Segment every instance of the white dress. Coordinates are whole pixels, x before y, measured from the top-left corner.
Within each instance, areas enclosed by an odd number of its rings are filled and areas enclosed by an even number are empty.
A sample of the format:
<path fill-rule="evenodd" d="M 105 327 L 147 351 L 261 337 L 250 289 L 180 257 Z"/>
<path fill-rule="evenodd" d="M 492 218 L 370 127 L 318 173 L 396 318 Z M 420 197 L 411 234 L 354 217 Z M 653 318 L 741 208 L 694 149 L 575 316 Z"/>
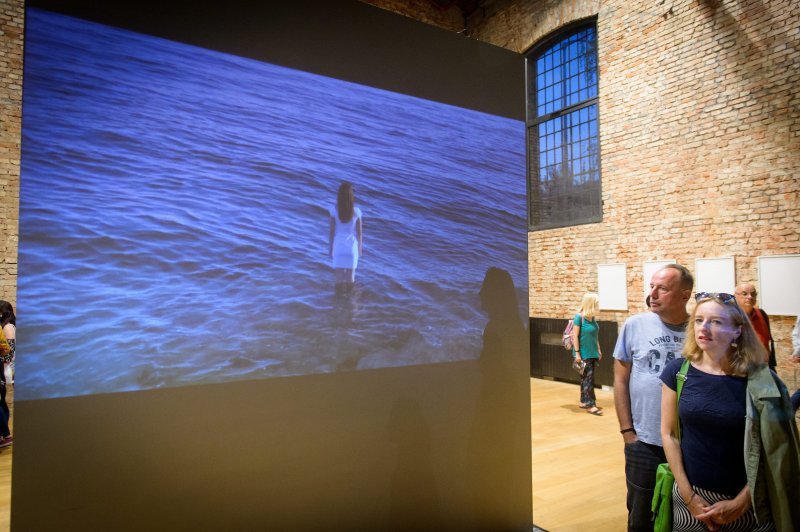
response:
<path fill-rule="evenodd" d="M 335 228 L 333 245 L 332 264 L 334 268 L 356 269 L 359 257 L 358 248 L 358 241 L 356 231 L 357 222 L 361 220 L 362 214 L 361 210 L 357 207 L 354 208 L 354 215 L 350 221 L 342 223 L 338 216 L 336 207 L 335 205 L 329 209 L 329 213 L 335 222 Z"/>

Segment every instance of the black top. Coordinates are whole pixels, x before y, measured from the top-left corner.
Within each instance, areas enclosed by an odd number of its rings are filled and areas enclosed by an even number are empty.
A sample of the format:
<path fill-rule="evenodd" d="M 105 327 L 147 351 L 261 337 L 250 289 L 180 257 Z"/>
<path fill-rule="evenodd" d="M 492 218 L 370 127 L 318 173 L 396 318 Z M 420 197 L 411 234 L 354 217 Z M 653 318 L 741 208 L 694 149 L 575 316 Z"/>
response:
<path fill-rule="evenodd" d="M 744 458 L 744 441 L 747 377 L 706 374 L 690 365 L 681 394 L 678 411 L 681 424 L 681 447 L 684 467 L 691 485 L 729 496 L 736 496 L 747 482 Z M 677 359 L 668 363 L 661 375 L 661 379 L 672 391 L 677 389 L 676 376 L 684 359 Z"/>

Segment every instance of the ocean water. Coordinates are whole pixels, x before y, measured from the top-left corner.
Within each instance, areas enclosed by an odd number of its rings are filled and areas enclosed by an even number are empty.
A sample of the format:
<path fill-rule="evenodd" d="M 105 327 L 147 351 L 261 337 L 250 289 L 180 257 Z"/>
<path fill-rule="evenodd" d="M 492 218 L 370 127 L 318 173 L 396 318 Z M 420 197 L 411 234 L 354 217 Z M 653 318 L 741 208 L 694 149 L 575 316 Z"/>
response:
<path fill-rule="evenodd" d="M 527 313 L 524 123 L 118 29 L 29 8 L 26 25 L 19 258 L 17 397 L 23 400 L 473 359 L 479 355 L 486 318 L 477 297 L 487 267 L 496 266 L 510 272 L 517 287 L 522 322 Z M 364 251 L 356 276 L 356 293 L 350 298 L 335 298 L 328 249 L 328 212 L 341 180 L 354 182 L 357 203 L 364 213 Z"/>

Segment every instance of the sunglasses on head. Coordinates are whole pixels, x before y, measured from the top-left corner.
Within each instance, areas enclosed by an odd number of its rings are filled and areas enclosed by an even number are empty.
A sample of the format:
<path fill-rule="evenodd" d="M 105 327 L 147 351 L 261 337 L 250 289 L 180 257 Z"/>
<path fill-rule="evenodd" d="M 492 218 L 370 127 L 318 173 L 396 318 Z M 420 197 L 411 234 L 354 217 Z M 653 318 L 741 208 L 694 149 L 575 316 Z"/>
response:
<path fill-rule="evenodd" d="M 734 295 L 728 293 L 718 292 L 697 292 L 695 295 L 695 300 L 699 302 L 699 301 L 707 299 L 717 299 L 723 303 L 727 304 L 732 302 L 736 306 L 736 301 Z"/>

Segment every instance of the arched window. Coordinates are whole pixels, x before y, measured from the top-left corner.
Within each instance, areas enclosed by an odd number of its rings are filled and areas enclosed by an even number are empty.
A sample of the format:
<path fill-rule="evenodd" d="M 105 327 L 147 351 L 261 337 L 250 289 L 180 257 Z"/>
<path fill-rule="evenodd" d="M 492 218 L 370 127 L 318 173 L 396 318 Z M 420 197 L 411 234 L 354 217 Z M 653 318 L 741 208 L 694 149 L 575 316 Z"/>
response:
<path fill-rule="evenodd" d="M 526 56 L 528 168 L 529 212 L 529 230 L 539 230 L 602 221 L 602 207 L 598 118 L 598 89 L 597 40 L 595 22 L 571 27 L 537 46 Z"/>

